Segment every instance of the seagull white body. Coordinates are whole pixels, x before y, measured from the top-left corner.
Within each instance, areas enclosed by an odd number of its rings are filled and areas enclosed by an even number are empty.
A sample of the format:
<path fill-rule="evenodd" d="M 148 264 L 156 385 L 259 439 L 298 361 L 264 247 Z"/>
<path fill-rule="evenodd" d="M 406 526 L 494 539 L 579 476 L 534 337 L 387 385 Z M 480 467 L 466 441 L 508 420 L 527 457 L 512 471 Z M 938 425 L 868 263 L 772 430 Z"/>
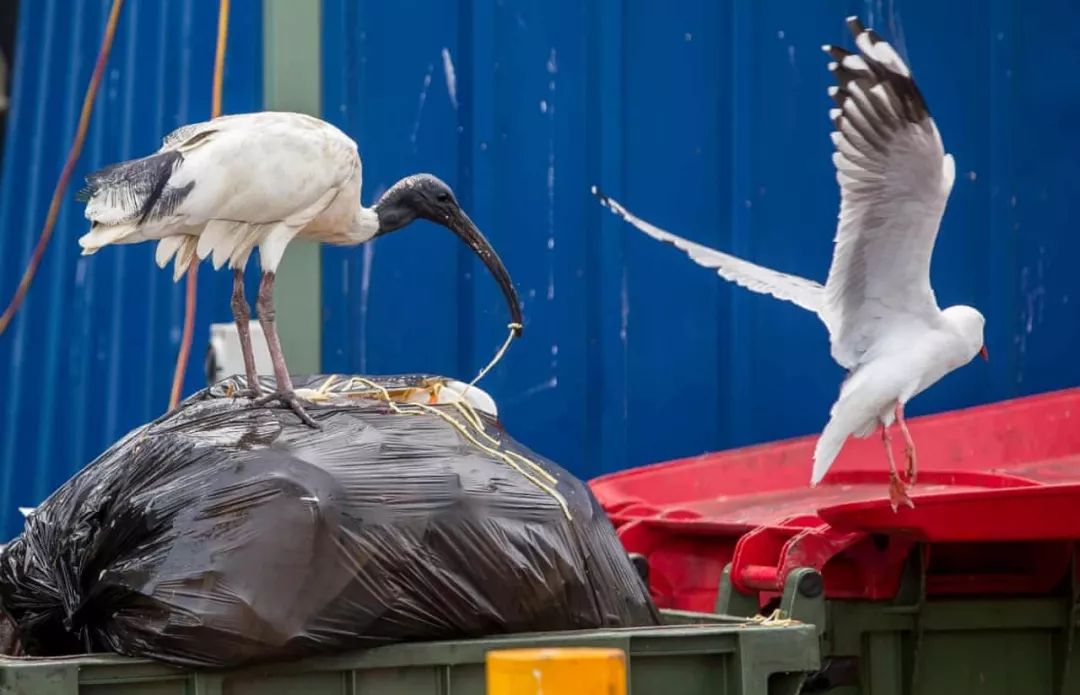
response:
<path fill-rule="evenodd" d="M 218 117 L 211 121 L 184 126 L 167 136 L 156 154 L 135 162 L 148 162 L 144 179 L 130 167 L 116 172 L 127 179 L 122 186 L 108 180 L 110 169 L 103 170 L 98 190 L 89 198 L 85 214 L 95 225 L 78 241 L 88 255 L 106 245 L 159 240 L 156 261 L 162 267 L 175 258 L 174 280 L 183 276 L 193 256 L 212 259 L 216 269 L 227 263 L 234 269 L 243 269 L 252 250 L 259 247 L 262 270 L 275 273 L 288 242 L 298 236 L 335 244 L 359 244 L 373 237 L 379 228 L 376 213 L 359 205 L 363 170 L 355 141 L 325 121 L 299 113 L 263 112 Z M 164 188 L 147 209 L 147 188 L 158 180 L 150 175 L 165 166 L 172 168 Z M 165 153 L 180 155 L 163 159 Z"/>
<path fill-rule="evenodd" d="M 939 225 L 956 174 L 952 157 L 944 152 L 941 137 L 902 59 L 879 36 L 848 19 L 862 57 L 827 45 L 825 49 L 838 61 L 828 66 L 842 84 L 829 90 L 839 105 L 830 115 L 837 130 L 831 134 L 836 150 L 833 157 L 842 199 L 831 267 L 825 284 L 775 271 L 686 240 L 637 218 L 611 199 L 601 198 L 616 213 L 650 236 L 682 249 L 698 264 L 716 270 L 721 277 L 754 291 L 789 301 L 817 314 L 829 332 L 832 357 L 849 372 L 815 448 L 811 485 L 823 479 L 848 436 L 867 436 L 880 424 L 888 447 L 888 427 L 909 400 L 983 351 L 984 317 L 968 305 L 939 309 L 929 280 L 930 261 Z"/>

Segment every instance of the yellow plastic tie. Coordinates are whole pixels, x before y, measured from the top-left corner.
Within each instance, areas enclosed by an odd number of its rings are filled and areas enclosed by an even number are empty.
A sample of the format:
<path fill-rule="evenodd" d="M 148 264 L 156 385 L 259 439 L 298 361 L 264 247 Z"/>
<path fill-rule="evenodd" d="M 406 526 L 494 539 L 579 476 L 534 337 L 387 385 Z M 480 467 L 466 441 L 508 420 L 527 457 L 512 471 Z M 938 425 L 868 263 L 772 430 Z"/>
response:
<path fill-rule="evenodd" d="M 493 358 L 477 375 L 468 385 L 473 386 L 477 383 L 493 369 L 504 356 L 515 336 L 515 332 L 523 328 L 522 324 L 515 322 L 508 324 L 509 333 L 507 338 L 502 345 Z"/>
<path fill-rule="evenodd" d="M 456 429 L 464 437 L 476 447 L 500 460 L 516 471 L 557 502 L 568 520 L 573 520 L 566 499 L 554 488 L 520 466 L 509 453 L 485 445 L 472 435 L 462 423 L 446 413 L 434 407 L 421 404 L 414 404 L 418 407 L 441 418 Z M 518 458 L 529 464 L 532 468 L 542 470 L 538 465 L 518 455 Z"/>

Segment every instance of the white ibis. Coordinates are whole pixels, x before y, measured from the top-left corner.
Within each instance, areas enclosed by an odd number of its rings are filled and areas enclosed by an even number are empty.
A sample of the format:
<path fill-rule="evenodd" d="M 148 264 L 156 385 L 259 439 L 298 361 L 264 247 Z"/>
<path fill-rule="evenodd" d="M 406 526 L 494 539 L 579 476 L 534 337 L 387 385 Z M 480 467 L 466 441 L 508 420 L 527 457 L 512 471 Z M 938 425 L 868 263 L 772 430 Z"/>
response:
<path fill-rule="evenodd" d="M 638 219 L 615 201 L 593 190 L 607 207 L 646 234 L 683 250 L 697 263 L 746 288 L 786 300 L 816 313 L 829 331 L 832 357 L 849 372 L 816 446 L 811 484 L 816 485 L 825 475 L 849 435 L 866 437 L 880 425 L 890 469 L 890 501 L 895 511 L 900 504 L 913 505 L 893 461 L 889 428 L 895 420 L 903 433 L 909 482 L 914 483 L 917 472 L 916 450 L 903 416 L 907 401 L 979 354 L 986 358 L 983 315 L 972 307 L 960 305 L 939 309 L 929 279 L 930 260 L 939 225 L 954 178 L 953 156 L 945 154 L 939 132 L 905 63 L 888 43 L 853 17 L 847 20 L 861 56 L 831 45 L 823 48 L 835 60 L 828 65 L 839 84 L 828 89 L 839 108 L 832 109 L 834 162 L 841 191 L 841 206 L 832 263 L 825 285 L 762 267 L 687 240 Z"/>
<path fill-rule="evenodd" d="M 273 294 L 275 273 L 288 243 L 298 236 L 336 245 L 356 245 L 404 227 L 420 217 L 447 227 L 476 252 L 498 282 L 510 307 L 515 336 L 520 336 L 522 320 L 518 299 L 509 275 L 492 246 L 462 210 L 449 186 L 430 174 L 416 174 L 394 184 L 371 209 L 360 205 L 362 170 L 357 144 L 335 126 L 313 117 L 297 113 L 263 112 L 219 117 L 206 122 L 184 126 L 165 137 L 162 147 L 153 155 L 115 164 L 90 174 L 79 198 L 87 202 L 84 216 L 92 222 L 90 231 L 78 240 L 85 256 L 107 245 L 157 240 L 156 260 L 160 268 L 175 260 L 174 280 L 182 277 L 192 259 L 211 256 L 215 270 L 227 263 L 234 273 L 232 304 L 244 355 L 247 395 L 259 396 L 249 329 L 250 310 L 243 291 L 243 271 L 252 250 L 258 246 L 262 275 L 256 306 L 272 360 L 278 391 L 255 402 L 278 400 L 292 408 L 306 424 L 317 426 L 296 398 L 276 330 Z"/>

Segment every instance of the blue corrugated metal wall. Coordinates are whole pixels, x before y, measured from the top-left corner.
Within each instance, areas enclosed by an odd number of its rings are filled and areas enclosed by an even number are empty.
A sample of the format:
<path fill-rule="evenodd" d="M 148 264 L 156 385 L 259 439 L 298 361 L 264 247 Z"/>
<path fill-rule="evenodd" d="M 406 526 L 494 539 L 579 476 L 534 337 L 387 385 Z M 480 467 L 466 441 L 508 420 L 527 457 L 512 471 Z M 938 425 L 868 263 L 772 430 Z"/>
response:
<path fill-rule="evenodd" d="M 586 476 L 647 462 L 820 430 L 843 374 L 829 359 L 826 334 L 815 318 L 790 305 L 732 288 L 674 251 L 642 237 L 603 212 L 587 193 L 597 183 L 649 219 L 678 233 L 783 270 L 824 280 L 839 201 L 830 156 L 825 41 L 851 45 L 842 20 L 855 12 L 894 41 L 913 67 L 959 170 L 932 269 L 939 302 L 979 305 L 987 316 L 991 364 L 973 363 L 914 401 L 911 413 L 922 413 L 1080 384 L 1080 325 L 1075 307 L 1080 300 L 1080 240 L 1068 215 L 1080 192 L 1080 82 L 1080 5 L 1063 0 L 1034 3 L 1009 0 L 943 2 L 694 0 L 679 3 L 563 0 L 401 0 L 324 0 L 324 114 L 359 140 L 364 161 L 366 202 L 401 175 L 427 169 L 447 179 L 498 249 L 521 290 L 527 324 L 524 338 L 484 384 L 500 403 L 507 426 L 521 440 Z M 433 371 L 469 378 L 501 341 L 507 316 L 495 284 L 449 234 L 426 225 L 361 249 L 324 251 L 324 368 L 342 371 Z"/>
<path fill-rule="evenodd" d="M 181 124 L 208 117 L 218 3 L 195 0 L 128 0 L 125 5 L 82 157 L 60 215 L 52 243 L 21 313 L 0 339 L 0 523 L 6 538 L 21 525 L 15 506 L 35 503 L 125 432 L 159 414 L 166 408 L 183 307 L 183 284 L 172 286 L 169 274 L 155 268 L 152 245 L 123 246 L 81 259 L 75 239 L 85 231 L 81 205 L 73 200 L 85 173 L 104 164 L 154 151 L 165 133 Z M 14 290 L 43 221 L 55 182 L 63 165 L 101 38 L 111 0 L 22 0 L 20 11 L 11 111 L 0 185 L 0 296 L 5 302 Z M 225 111 L 244 111 L 260 108 L 262 85 L 261 4 L 259 0 L 235 0 L 230 38 L 225 83 Z M 228 319 L 229 276 L 205 272 L 200 275 L 199 313 L 187 393 L 203 384 L 202 353 L 209 322 Z"/>

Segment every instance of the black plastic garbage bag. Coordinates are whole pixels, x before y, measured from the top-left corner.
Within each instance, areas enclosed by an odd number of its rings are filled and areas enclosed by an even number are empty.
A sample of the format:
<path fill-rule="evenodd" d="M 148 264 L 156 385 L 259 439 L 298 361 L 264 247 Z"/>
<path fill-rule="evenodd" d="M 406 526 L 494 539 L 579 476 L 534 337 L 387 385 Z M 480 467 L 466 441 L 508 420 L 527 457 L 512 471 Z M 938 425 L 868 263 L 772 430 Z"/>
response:
<path fill-rule="evenodd" d="M 252 406 L 250 400 L 227 397 L 242 380 L 227 380 L 186 400 L 178 410 L 129 434 L 50 496 L 27 518 L 25 530 L 0 554 L 0 601 L 17 626 L 23 651 L 34 656 L 111 650 L 185 665 L 232 666 L 411 640 L 476 637 L 501 633 L 657 624 L 658 614 L 610 524 L 584 483 L 510 439 L 494 418 L 462 402 L 431 406 L 430 402 L 461 400 L 442 378 L 384 377 L 377 382 L 318 377 L 305 380 L 306 396 L 323 403 L 308 410 L 324 429 L 308 429 L 288 409 Z"/>

